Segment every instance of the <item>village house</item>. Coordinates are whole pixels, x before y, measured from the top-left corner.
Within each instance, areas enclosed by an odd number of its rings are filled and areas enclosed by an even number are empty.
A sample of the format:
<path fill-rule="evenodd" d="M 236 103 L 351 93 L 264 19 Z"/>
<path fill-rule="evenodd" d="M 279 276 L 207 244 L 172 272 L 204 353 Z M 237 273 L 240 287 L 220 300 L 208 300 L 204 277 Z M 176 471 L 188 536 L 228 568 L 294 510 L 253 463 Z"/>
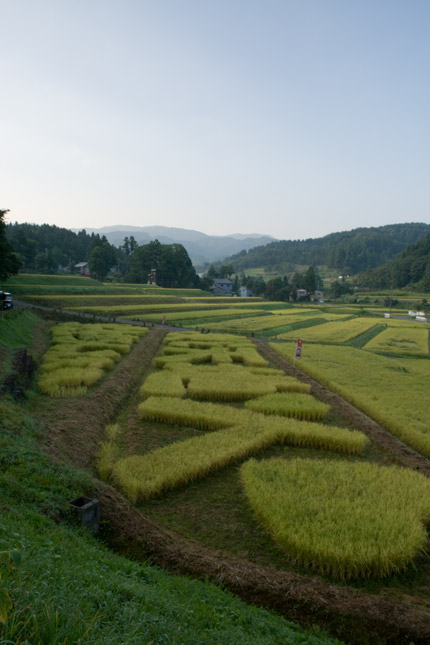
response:
<path fill-rule="evenodd" d="M 233 283 L 229 279 L 225 278 L 215 278 L 212 285 L 210 289 L 214 295 L 232 295 L 232 291 Z"/>
<path fill-rule="evenodd" d="M 75 264 L 74 267 L 80 274 L 81 275 L 88 276 L 90 275 L 90 271 L 88 266 L 88 262 L 82 262 Z"/>

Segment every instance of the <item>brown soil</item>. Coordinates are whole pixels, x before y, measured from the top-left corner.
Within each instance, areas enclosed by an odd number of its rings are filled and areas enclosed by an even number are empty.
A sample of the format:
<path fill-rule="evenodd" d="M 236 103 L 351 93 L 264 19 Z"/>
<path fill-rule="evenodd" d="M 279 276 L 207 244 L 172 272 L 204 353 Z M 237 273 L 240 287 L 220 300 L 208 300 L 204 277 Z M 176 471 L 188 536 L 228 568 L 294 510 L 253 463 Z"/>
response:
<path fill-rule="evenodd" d="M 227 587 L 247 601 L 273 610 L 305 626 L 317 625 L 353 645 L 393 643 L 412 643 L 426 645 L 430 644 L 430 612 L 349 588 L 328 583 L 318 578 L 280 571 L 233 557 L 223 552 L 206 548 L 196 542 L 178 535 L 156 524 L 128 502 L 119 492 L 103 482 L 96 480 L 93 494 L 100 500 L 106 528 L 104 537 L 117 550 L 138 560 L 150 560 L 174 573 L 187 574 L 210 580 Z M 103 435 L 106 424 L 115 420 L 132 391 L 142 382 L 162 341 L 165 330 L 152 330 L 99 388 L 87 397 L 63 402 L 56 406 L 55 420 L 46 419 L 48 451 L 57 459 L 66 460 L 89 469 Z M 346 423 L 365 432 L 379 447 L 395 456 L 398 462 L 430 475 L 430 463 L 392 436 L 383 428 L 337 396 L 293 367 L 261 341 L 256 341 L 257 347 L 270 361 L 301 380 L 312 384 L 312 391 L 318 398 L 327 401 L 341 413 Z"/>

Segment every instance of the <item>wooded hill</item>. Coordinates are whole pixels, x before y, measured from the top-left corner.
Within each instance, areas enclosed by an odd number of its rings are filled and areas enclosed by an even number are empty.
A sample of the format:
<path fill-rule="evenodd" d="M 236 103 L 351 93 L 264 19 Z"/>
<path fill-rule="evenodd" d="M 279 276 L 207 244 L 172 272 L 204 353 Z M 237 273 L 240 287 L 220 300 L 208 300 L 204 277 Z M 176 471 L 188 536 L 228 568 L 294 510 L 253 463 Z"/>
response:
<path fill-rule="evenodd" d="M 321 238 L 311 238 L 306 240 L 278 241 L 230 256 L 224 260 L 222 264 L 232 264 L 237 273 L 252 268 L 263 268 L 269 272 L 288 273 L 294 271 L 297 265 L 308 266 L 325 266 L 332 269 L 336 269 L 339 273 L 353 275 L 381 265 L 397 256 L 408 244 L 412 244 L 430 232 L 430 225 L 422 223 L 405 223 L 372 228 L 359 228 L 349 231 L 330 234 Z"/>
<path fill-rule="evenodd" d="M 379 267 L 366 272 L 357 277 L 358 284 L 363 287 L 374 288 L 399 288 L 407 286 L 411 286 L 421 291 L 430 292 L 430 235 L 427 235 L 414 244 L 409 245 L 395 258 Z"/>

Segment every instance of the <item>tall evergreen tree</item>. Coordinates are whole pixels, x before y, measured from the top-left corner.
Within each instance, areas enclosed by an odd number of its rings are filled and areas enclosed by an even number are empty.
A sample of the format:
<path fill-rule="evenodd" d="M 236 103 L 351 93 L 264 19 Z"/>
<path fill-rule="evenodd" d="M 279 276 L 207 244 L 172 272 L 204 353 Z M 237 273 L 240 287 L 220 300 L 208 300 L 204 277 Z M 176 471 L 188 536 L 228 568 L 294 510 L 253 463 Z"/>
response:
<path fill-rule="evenodd" d="M 12 247 L 6 237 L 6 231 L 5 216 L 9 211 L 8 209 L 0 210 L 0 280 L 6 280 L 8 276 L 13 275 L 18 273 L 20 266 L 19 261 Z"/>

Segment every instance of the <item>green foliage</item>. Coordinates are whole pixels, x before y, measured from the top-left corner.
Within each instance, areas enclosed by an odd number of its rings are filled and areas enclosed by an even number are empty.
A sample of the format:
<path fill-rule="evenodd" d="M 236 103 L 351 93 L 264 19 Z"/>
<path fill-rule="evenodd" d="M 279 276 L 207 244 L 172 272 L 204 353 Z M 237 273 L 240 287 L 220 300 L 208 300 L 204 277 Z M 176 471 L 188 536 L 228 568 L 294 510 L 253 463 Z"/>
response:
<path fill-rule="evenodd" d="M 382 577 L 404 569 L 417 554 L 426 547 L 427 539 L 426 525 L 430 520 L 430 481 L 421 474 L 394 466 L 380 467 L 373 464 L 296 459 L 292 460 L 275 459 L 259 462 L 252 459 L 242 466 L 242 477 L 246 493 L 253 509 L 277 542 L 297 564 L 337 577 L 352 578 L 373 576 Z"/>
<path fill-rule="evenodd" d="M 0 344 L 10 349 L 16 349 L 26 347 L 32 338 L 32 331 L 35 324 L 38 320 L 37 316 L 30 311 L 26 310 L 7 311 L 7 315 L 0 319 Z"/>
<path fill-rule="evenodd" d="M 145 245 L 140 246 L 134 251 L 131 263 L 131 268 L 130 272 L 126 277 L 126 281 L 131 282 L 146 283 L 152 270 L 156 269 L 156 276 L 157 284 L 164 287 L 185 287 L 198 286 L 199 279 L 193 267 L 187 252 L 181 244 L 162 244 L 157 240 Z"/>
<path fill-rule="evenodd" d="M 252 267 L 261 267 L 270 272 L 275 267 L 280 273 L 291 272 L 291 264 L 310 266 L 324 266 L 337 269 L 339 273 L 353 274 L 378 266 L 394 257 L 404 249 L 408 244 L 415 243 L 421 237 L 429 233 L 430 225 L 414 223 L 389 225 L 375 228 L 360 228 L 350 231 L 330 234 L 321 238 L 303 240 L 274 242 L 232 256 L 223 261 L 233 264 L 237 273 Z"/>
<path fill-rule="evenodd" d="M 6 235 L 6 230 L 5 217 L 9 210 L 4 210 L 0 209 L 0 280 L 6 280 L 11 275 L 17 274 L 20 267 L 20 263 L 15 253 L 13 248 L 8 241 Z"/>
<path fill-rule="evenodd" d="M 407 286 L 425 292 L 430 292 L 430 236 L 427 231 L 426 235 L 414 243 L 406 247 L 397 257 L 377 268 L 358 277 L 358 282 L 360 286 L 374 289 L 385 288 L 399 288 Z"/>

